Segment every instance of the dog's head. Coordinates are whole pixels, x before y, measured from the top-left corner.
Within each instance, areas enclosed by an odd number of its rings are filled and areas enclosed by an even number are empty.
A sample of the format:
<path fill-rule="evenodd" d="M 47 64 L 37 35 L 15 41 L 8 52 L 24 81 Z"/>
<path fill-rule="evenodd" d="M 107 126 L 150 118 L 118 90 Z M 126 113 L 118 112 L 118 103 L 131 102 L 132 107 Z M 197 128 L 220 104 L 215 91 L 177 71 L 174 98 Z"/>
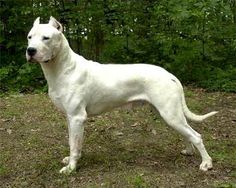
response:
<path fill-rule="evenodd" d="M 62 30 L 63 30 L 62 26 L 56 19 L 51 16 L 48 24 L 40 24 L 40 19 L 39 17 L 35 20 L 32 28 L 29 33 L 27 37 L 28 39 L 28 46 L 26 52 L 26 57 L 27 61 L 31 62 L 46 63 L 53 59 L 58 53 L 60 49 L 62 36 Z"/>

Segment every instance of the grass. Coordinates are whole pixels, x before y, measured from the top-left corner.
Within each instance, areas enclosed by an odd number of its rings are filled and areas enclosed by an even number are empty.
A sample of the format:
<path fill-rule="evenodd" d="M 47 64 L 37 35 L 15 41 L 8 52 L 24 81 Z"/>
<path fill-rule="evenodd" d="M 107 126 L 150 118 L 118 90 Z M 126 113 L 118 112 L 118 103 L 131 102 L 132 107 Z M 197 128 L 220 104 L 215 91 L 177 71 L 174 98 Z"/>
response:
<path fill-rule="evenodd" d="M 148 105 L 136 106 L 132 109 L 120 108 L 93 118 L 89 118 L 86 124 L 82 157 L 79 162 L 77 171 L 67 177 L 58 173 L 63 166 L 60 161 L 69 154 L 67 127 L 65 117 L 57 111 L 45 94 L 21 95 L 12 95 L 0 97 L 0 177 L 1 187 L 86 187 L 90 188 L 103 187 L 134 187 L 138 188 L 153 187 L 191 187 L 236 188 L 236 95 L 224 93 L 207 93 L 199 89 L 186 89 L 186 96 L 189 108 L 194 112 L 205 113 L 214 110 L 220 110 L 219 114 L 200 124 L 191 123 L 192 127 L 202 134 L 206 147 L 214 161 L 214 169 L 205 173 L 198 170 L 201 160 L 199 154 L 189 157 L 181 156 L 180 152 L 183 147 L 183 139 L 163 122 L 156 111 Z"/>

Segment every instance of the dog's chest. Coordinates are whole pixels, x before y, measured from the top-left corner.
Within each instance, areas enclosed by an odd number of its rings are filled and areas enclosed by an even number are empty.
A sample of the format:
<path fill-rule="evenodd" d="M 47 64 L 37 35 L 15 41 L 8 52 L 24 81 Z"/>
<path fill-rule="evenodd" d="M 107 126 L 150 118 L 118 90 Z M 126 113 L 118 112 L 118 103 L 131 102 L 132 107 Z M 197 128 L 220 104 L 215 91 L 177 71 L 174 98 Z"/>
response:
<path fill-rule="evenodd" d="M 60 95 L 56 94 L 56 92 L 50 92 L 49 90 L 49 96 L 54 104 L 60 111 L 65 112 L 65 108 L 63 104 L 63 97 Z"/>

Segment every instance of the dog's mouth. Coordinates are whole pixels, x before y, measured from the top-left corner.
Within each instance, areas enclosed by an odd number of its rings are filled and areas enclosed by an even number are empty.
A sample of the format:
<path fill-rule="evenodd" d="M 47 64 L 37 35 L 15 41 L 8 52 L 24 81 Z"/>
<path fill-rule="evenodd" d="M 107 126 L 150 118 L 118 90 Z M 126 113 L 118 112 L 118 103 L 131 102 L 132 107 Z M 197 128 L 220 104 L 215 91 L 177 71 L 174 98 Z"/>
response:
<path fill-rule="evenodd" d="M 46 60 L 41 62 L 35 59 L 34 57 L 30 56 L 27 58 L 27 61 L 30 63 L 45 63 L 45 64 L 50 62 L 52 60 L 50 59 Z"/>
<path fill-rule="evenodd" d="M 36 61 L 33 57 L 29 56 L 31 57 L 27 58 L 27 61 L 30 63 L 38 63 L 38 61 Z"/>
<path fill-rule="evenodd" d="M 43 62 L 44 63 L 48 63 L 52 60 L 49 59 Z"/>

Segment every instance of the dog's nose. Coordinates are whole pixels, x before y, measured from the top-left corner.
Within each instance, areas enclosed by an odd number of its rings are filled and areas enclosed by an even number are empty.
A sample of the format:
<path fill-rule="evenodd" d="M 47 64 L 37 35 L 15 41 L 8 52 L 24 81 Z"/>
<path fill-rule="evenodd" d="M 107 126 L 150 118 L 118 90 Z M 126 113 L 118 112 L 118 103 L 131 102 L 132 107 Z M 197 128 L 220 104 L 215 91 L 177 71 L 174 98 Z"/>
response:
<path fill-rule="evenodd" d="M 37 50 L 36 48 L 30 47 L 28 49 L 27 47 L 27 52 L 29 56 L 34 56 L 36 54 Z"/>

